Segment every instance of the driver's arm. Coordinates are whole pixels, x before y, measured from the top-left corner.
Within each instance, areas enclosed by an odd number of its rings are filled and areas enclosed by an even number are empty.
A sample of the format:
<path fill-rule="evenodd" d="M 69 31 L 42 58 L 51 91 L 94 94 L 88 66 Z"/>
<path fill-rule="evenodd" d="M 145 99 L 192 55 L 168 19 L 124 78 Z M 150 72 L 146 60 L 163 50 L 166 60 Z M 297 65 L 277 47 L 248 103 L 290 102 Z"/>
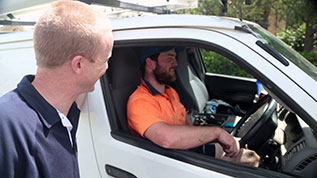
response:
<path fill-rule="evenodd" d="M 194 148 L 212 141 L 217 140 L 221 145 L 226 153 L 226 156 L 237 156 L 239 152 L 239 144 L 234 137 L 224 130 L 218 127 L 211 127 L 203 126 L 205 127 L 194 126 L 172 125 L 163 122 L 159 122 L 152 125 L 145 131 L 144 136 L 160 146 L 165 148 L 176 149 L 187 149 Z"/>
<path fill-rule="evenodd" d="M 190 117 L 187 115 L 186 118 L 186 125 L 191 126 L 193 125 L 193 123 Z"/>

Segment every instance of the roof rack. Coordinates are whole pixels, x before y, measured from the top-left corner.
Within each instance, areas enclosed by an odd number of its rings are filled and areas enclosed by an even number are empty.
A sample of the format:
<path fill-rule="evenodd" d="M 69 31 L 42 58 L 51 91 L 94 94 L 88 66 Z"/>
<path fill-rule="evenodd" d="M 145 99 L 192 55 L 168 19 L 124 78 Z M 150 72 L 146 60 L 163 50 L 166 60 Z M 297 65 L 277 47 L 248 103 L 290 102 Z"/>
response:
<path fill-rule="evenodd" d="M 105 6 L 119 8 L 145 12 L 160 14 L 168 14 L 172 12 L 166 8 L 168 7 L 149 7 L 132 3 L 122 2 L 118 0 L 80 0 L 80 1 L 88 4 L 92 4 Z M 10 19 L 11 20 L 0 20 L 0 25 L 9 25 L 16 26 L 14 25 L 28 26 L 32 26 L 36 23 L 32 21 L 23 21 L 13 20 L 16 18 L 12 15 L 14 14 L 9 13 L 4 10 L 5 11 L 0 11 L 0 15 L 2 12 L 4 16 L 5 13 Z M 10 1 L 5 1 L 9 3 L 8 5 L 9 9 L 10 10 L 15 10 L 15 7 L 13 7 L 13 4 L 10 4 Z M 47 3 L 47 2 L 51 2 L 53 0 L 41 0 L 43 1 L 38 3 L 40 4 Z M 36 5 L 31 3 L 29 4 L 24 4 L 26 5 L 22 8 L 27 8 L 32 5 Z"/>
<path fill-rule="evenodd" d="M 36 22 L 28 21 L 20 21 L 4 20 L 0 20 L 0 25 L 7 25 L 20 26 L 18 25 L 27 26 L 34 26 Z"/>
<path fill-rule="evenodd" d="M 161 14 L 169 14 L 172 12 L 166 8 L 168 7 L 162 6 L 164 7 L 150 7 L 136 4 L 124 2 L 116 0 L 110 0 L 112 1 L 106 0 L 79 0 L 82 2 L 89 4 L 94 4 L 106 6 L 115 7 L 124 9 L 128 9 L 138 11 L 148 12 L 152 13 Z"/>
<path fill-rule="evenodd" d="M 50 3 L 55 0 L 14 0 L 16 1 L 8 0 L 0 0 L 0 25 L 13 26 L 33 26 L 36 20 L 29 16 L 30 21 L 21 19 L 19 18 L 23 15 L 43 10 Z M 167 3 L 163 3 L 157 6 L 149 6 L 126 2 L 118 0 L 78 0 L 80 1 L 89 4 L 102 6 L 111 8 L 115 8 L 126 9 L 125 13 L 129 10 L 139 12 L 144 12 L 158 14 L 171 14 L 174 8 L 182 8 L 187 7 L 180 4 L 173 4 L 179 0 L 166 0 Z M 187 0 L 188 6 L 188 7 L 198 5 L 198 0 Z M 181 0 L 181 3 L 185 3 L 186 0 Z M 113 12 L 119 14 L 123 12 L 117 11 L 119 12 Z M 163 2 L 163 0 L 160 1 Z"/>

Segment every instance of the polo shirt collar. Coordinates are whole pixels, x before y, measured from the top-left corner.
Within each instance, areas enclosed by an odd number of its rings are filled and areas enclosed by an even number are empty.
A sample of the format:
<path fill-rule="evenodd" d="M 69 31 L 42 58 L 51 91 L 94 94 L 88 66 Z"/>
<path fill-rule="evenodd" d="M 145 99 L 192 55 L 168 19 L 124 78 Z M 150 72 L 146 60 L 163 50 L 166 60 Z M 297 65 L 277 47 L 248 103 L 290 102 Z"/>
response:
<path fill-rule="evenodd" d="M 56 123 L 61 121 L 56 109 L 46 101 L 34 87 L 31 83 L 34 79 L 34 75 L 26 75 L 21 81 L 18 85 L 17 88 L 18 93 L 19 93 L 30 106 L 33 109 L 37 112 L 42 120 L 46 126 L 48 128 L 52 127 L 52 125 L 56 124 Z M 75 115 L 79 115 L 79 110 L 77 107 L 76 103 L 74 102 L 71 107 L 68 115 L 72 113 L 75 113 Z"/>
<path fill-rule="evenodd" d="M 146 81 L 148 80 L 143 79 L 143 80 L 145 84 L 146 87 L 147 85 L 147 87 L 150 91 L 152 95 L 162 94 L 160 92 L 153 87 L 150 83 L 151 82 Z M 167 86 L 166 84 L 166 88 L 169 88 L 168 84 Z"/>
<path fill-rule="evenodd" d="M 145 84 L 148 88 L 150 91 L 152 95 L 160 94 L 161 93 L 154 88 L 151 84 L 149 84 L 151 83 L 146 80 L 144 80 Z"/>

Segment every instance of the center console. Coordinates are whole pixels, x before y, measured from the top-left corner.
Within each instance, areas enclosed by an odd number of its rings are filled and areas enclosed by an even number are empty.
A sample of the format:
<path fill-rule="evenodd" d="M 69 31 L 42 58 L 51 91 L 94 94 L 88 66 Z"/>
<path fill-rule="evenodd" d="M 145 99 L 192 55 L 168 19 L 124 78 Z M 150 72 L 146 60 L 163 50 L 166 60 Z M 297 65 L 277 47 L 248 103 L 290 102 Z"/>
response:
<path fill-rule="evenodd" d="M 219 114 L 198 113 L 197 113 L 193 113 L 190 115 L 192 122 L 193 120 L 193 125 L 199 126 L 198 125 L 216 126 L 220 127 L 228 131 L 229 132 L 232 130 L 237 123 L 241 117 L 233 115 Z"/>

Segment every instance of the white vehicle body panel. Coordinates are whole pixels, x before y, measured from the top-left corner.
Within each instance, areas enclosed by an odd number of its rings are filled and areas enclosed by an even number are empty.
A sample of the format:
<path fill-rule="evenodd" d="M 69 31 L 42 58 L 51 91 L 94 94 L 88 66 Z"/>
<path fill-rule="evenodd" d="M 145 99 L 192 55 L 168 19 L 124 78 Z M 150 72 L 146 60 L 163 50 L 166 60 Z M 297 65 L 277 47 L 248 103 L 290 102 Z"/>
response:
<path fill-rule="evenodd" d="M 0 81 L 1 85 L 0 90 L 0 95 L 3 95 L 4 93 L 14 89 L 23 76 L 27 74 L 35 74 L 36 70 L 36 64 L 34 52 L 33 47 L 32 36 L 32 32 L 22 32 L 20 33 L 16 33 L 1 35 L 0 42 Z"/>

